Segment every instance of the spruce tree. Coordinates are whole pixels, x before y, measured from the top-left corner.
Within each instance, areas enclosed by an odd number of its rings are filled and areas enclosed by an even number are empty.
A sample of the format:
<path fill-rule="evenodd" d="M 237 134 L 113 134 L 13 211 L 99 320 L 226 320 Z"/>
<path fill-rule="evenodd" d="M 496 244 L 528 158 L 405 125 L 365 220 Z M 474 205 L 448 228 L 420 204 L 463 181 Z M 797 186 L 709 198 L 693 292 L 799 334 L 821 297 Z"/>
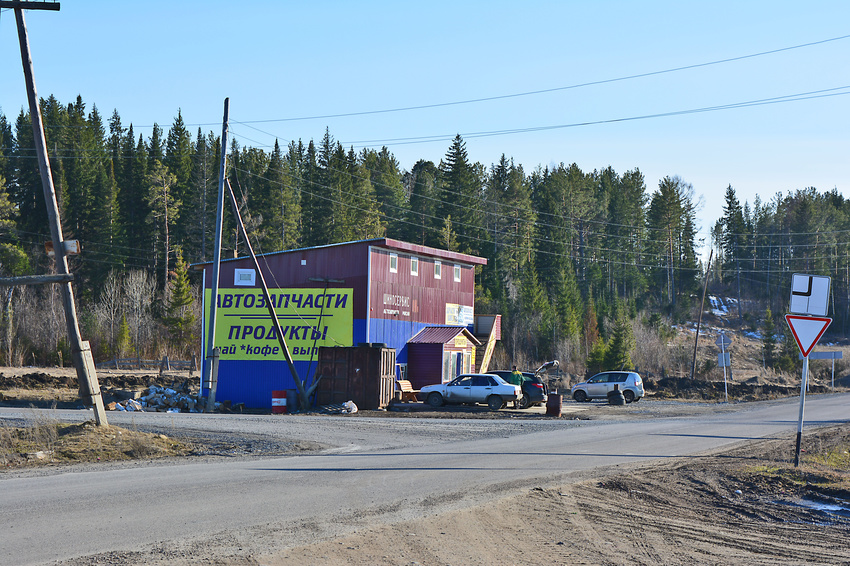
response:
<path fill-rule="evenodd" d="M 368 173 L 358 159 L 352 147 L 347 154 L 347 169 L 351 182 L 350 188 L 351 192 L 351 216 L 348 221 L 351 225 L 351 233 L 352 239 L 356 240 L 380 237 L 386 234 L 386 228 L 381 219 L 378 200 Z"/>
<path fill-rule="evenodd" d="M 195 317 L 191 307 L 194 302 L 192 290 L 188 277 L 188 266 L 183 258 L 181 250 L 177 248 L 175 253 L 176 259 L 173 278 L 168 285 L 165 316 L 164 321 L 172 340 L 178 351 L 181 355 L 194 339 L 193 332 Z"/>
<path fill-rule="evenodd" d="M 193 148 L 191 136 L 183 121 L 182 112 L 178 108 L 178 114 L 175 118 L 167 135 L 163 163 L 175 177 L 175 184 L 173 190 L 174 198 L 181 203 L 190 202 L 192 191 L 191 187 L 193 168 Z M 175 233 L 179 239 L 184 240 L 191 231 L 193 214 L 184 214 L 180 209 L 175 224 Z"/>
<path fill-rule="evenodd" d="M 436 189 L 438 174 L 437 168 L 432 161 L 418 160 L 405 178 L 405 183 L 409 192 L 409 206 L 406 212 L 402 238 L 409 242 L 433 247 L 436 243 L 436 234 L 431 228 L 436 208 Z"/>
<path fill-rule="evenodd" d="M 435 229 L 439 229 L 447 217 L 451 215 L 453 228 L 457 235 L 458 251 L 474 255 L 480 253 L 483 237 L 483 225 L 481 195 L 481 180 L 477 168 L 469 162 L 465 143 L 459 134 L 454 139 L 441 166 L 441 190 Z"/>
<path fill-rule="evenodd" d="M 767 308 L 764 315 L 764 321 L 762 327 L 762 343 L 764 367 L 773 367 L 776 360 L 776 352 L 777 340 L 775 330 L 775 322 L 770 308 Z"/>
<path fill-rule="evenodd" d="M 624 370 L 633 368 L 632 360 L 630 355 L 635 345 L 632 329 L 623 304 L 621 303 L 617 309 L 617 313 L 613 330 L 605 352 L 604 363 L 606 369 L 615 370 Z"/>
<path fill-rule="evenodd" d="M 361 155 L 362 164 L 368 174 L 378 205 L 383 222 L 389 227 L 387 233 L 388 237 L 397 238 L 404 232 L 403 225 L 399 220 L 404 218 L 407 206 L 399 163 L 386 147 L 382 147 L 380 152 L 369 149 L 364 150 Z"/>
<path fill-rule="evenodd" d="M 148 191 L 147 200 L 150 212 L 147 220 L 155 232 L 155 244 L 161 252 L 161 267 L 163 275 L 162 288 L 167 285 L 170 259 L 173 243 L 173 229 L 180 203 L 173 197 L 172 192 L 176 179 L 161 162 L 155 160 L 149 170 L 146 180 Z"/>

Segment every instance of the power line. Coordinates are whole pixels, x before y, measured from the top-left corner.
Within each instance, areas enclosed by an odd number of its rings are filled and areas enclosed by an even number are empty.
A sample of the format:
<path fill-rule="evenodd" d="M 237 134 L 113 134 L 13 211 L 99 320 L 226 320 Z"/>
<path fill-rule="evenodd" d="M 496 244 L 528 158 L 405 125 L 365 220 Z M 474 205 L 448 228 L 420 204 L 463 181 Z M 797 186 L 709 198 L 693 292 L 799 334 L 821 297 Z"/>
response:
<path fill-rule="evenodd" d="M 485 97 L 456 101 L 394 108 L 388 109 L 287 118 L 245 121 L 241 123 L 246 124 L 299 121 L 359 116 L 410 111 L 470 104 L 537 95 L 625 81 L 717 65 L 799 49 L 847 39 L 850 35 L 846 35 L 832 38 L 740 56 L 660 70 L 564 86 L 510 94 Z"/>

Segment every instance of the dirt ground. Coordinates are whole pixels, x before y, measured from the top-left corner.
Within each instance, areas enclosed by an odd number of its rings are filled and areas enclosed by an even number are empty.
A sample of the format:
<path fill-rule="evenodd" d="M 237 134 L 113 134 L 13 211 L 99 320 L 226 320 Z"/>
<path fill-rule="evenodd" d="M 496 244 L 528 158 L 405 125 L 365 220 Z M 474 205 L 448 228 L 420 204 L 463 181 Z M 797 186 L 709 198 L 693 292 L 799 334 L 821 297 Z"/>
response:
<path fill-rule="evenodd" d="M 736 449 L 714 455 L 617 472 L 609 470 L 604 476 L 552 489 L 534 488 L 525 494 L 486 505 L 404 523 L 367 529 L 351 536 L 290 549 L 280 554 L 253 558 L 240 563 L 272 565 L 312 564 L 328 566 L 351 565 L 533 565 L 546 564 L 641 565 L 698 564 L 748 565 L 807 564 L 850 564 L 850 456 L 850 426 L 825 429 L 806 438 L 806 445 L 816 445 L 819 452 L 836 452 L 843 457 L 843 473 L 828 469 L 809 458 L 795 471 L 788 458 L 793 459 L 793 440 L 788 438 L 751 442 Z M 808 508 L 801 503 L 813 500 L 843 508 L 843 515 Z"/>
<path fill-rule="evenodd" d="M 199 564 L 234 565 L 390 565 L 399 566 L 585 564 L 603 565 L 712 564 L 736 565 L 819 564 L 850 564 L 850 428 L 850 424 L 815 430 L 804 437 L 805 450 L 800 468 L 793 468 L 794 440 L 791 436 L 744 443 L 732 450 L 660 464 L 603 470 L 556 488 L 538 487 L 516 496 L 392 525 L 376 524 L 360 527 L 355 534 L 291 548 L 268 555 L 247 555 L 227 549 L 222 552 L 163 544 L 150 551 L 110 554 L 92 563 L 146 564 L 152 562 L 182 566 Z M 19 404 L 35 397 L 48 404 L 51 398 L 64 397 L 69 407 L 75 404 L 76 377 L 73 369 L 0 368 L 0 393 L 8 404 Z M 186 374 L 161 376 L 150 372 L 97 372 L 103 390 L 144 388 L 153 383 L 168 385 L 186 379 Z M 719 385 L 686 383 L 676 380 L 652 391 L 657 398 L 715 399 Z M 765 388 L 766 383 L 752 383 L 752 388 L 735 392 L 761 398 L 798 394 L 800 384 L 774 384 L 781 389 Z M 482 409 L 471 419 L 494 415 Z M 651 397 L 637 406 L 653 402 Z"/>

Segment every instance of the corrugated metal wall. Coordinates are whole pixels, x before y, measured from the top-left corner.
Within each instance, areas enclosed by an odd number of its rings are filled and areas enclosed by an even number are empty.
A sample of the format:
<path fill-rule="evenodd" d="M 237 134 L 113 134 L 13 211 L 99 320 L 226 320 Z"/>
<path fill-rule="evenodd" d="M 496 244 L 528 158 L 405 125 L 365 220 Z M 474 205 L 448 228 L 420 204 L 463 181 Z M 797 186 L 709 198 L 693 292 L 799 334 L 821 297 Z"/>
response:
<path fill-rule="evenodd" d="M 418 366 L 421 375 L 431 375 L 419 381 L 418 386 L 441 381 L 442 349 L 439 345 L 426 357 L 415 361 L 408 358 L 407 340 L 427 325 L 446 324 L 446 303 L 472 307 L 474 303 L 474 263 L 487 263 L 482 259 L 391 240 L 378 239 L 268 254 L 258 257 L 267 285 L 272 289 L 292 287 L 333 288 L 353 288 L 353 347 L 364 342 L 386 344 L 397 351 L 397 362 Z M 295 388 L 286 361 L 242 361 L 221 361 L 217 399 L 245 403 L 248 407 L 271 408 L 271 391 Z M 254 269 L 249 257 L 221 262 L 220 287 L 230 288 L 234 287 L 234 269 Z M 296 362 L 296 368 L 302 378 L 315 374 L 316 363 Z M 434 255 L 443 255 L 441 279 L 434 279 Z M 416 255 L 419 263 L 418 276 L 411 274 L 411 255 Z M 390 253 L 397 254 L 397 268 L 395 274 L 390 271 Z M 461 282 L 454 281 L 454 264 L 461 264 Z M 211 288 L 212 269 L 206 269 L 205 288 Z M 379 247 L 383 245 L 399 247 L 395 250 Z M 343 280 L 338 283 L 323 282 L 328 279 Z"/>
<path fill-rule="evenodd" d="M 442 344 L 412 344 L 408 346 L 408 379 L 416 390 L 428 385 L 442 383 L 443 348 Z"/>

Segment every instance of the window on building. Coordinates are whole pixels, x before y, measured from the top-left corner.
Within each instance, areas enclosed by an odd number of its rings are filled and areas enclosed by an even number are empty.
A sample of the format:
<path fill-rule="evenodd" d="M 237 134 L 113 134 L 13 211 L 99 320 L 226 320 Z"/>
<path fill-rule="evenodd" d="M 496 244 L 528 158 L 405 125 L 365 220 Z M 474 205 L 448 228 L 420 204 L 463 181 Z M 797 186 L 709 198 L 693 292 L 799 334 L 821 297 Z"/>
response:
<path fill-rule="evenodd" d="M 418 258 L 414 257 L 411 257 L 410 267 L 410 271 L 411 275 L 416 276 L 418 276 L 419 267 L 418 266 Z"/>
<path fill-rule="evenodd" d="M 390 272 L 393 273 L 397 273 L 398 269 L 398 255 L 396 254 L 390 254 Z"/>
<path fill-rule="evenodd" d="M 454 281 L 456 282 L 460 282 L 461 280 L 461 266 L 456 264 L 454 266 Z"/>
<path fill-rule="evenodd" d="M 434 266 L 434 278 L 437 279 L 441 279 L 441 262 L 439 261 L 435 261 Z"/>
<path fill-rule="evenodd" d="M 234 286 L 255 286 L 256 273 L 254 269 L 245 269 L 236 268 L 234 271 Z"/>

